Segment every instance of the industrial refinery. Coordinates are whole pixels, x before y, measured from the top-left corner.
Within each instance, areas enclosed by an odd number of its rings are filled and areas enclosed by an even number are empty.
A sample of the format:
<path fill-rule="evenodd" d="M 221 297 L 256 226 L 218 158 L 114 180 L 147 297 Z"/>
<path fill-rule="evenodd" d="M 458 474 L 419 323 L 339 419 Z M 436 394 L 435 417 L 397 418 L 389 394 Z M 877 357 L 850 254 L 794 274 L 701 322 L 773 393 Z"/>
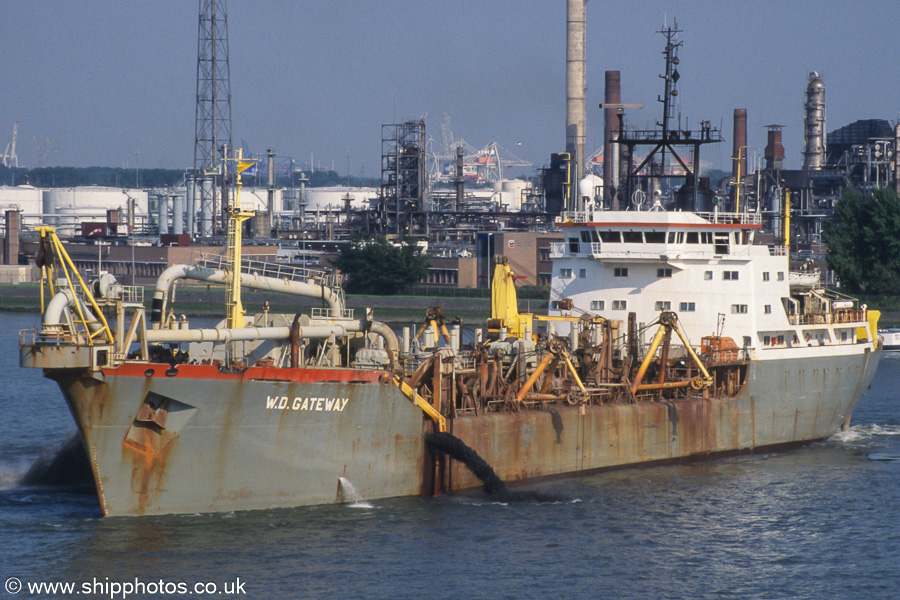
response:
<path fill-rule="evenodd" d="M 658 30 L 661 52 L 659 96 L 637 103 L 624 103 L 620 71 L 605 70 L 603 104 L 586 106 L 587 20 L 584 0 L 566 2 L 565 113 L 557 148 L 546 148 L 546 164 L 536 167 L 494 141 L 477 148 L 454 134 L 449 115 L 427 122 L 425 118 L 381 124 L 380 176 L 376 185 L 313 187 L 308 183 L 315 161 L 305 165 L 270 148 L 263 154 L 242 153 L 232 139 L 226 4 L 223 0 L 200 1 L 195 114 L 194 162 L 179 185 L 163 188 L 82 187 L 40 188 L 25 184 L 0 186 L 0 209 L 4 214 L 4 265 L 26 266 L 35 260 L 37 227 L 52 226 L 69 242 L 81 267 L 102 261 L 116 274 L 137 280 L 155 277 L 168 265 L 170 248 L 221 248 L 225 240 L 228 210 L 240 185 L 240 204 L 255 215 L 246 226 L 249 241 L 266 260 L 328 266 L 329 257 L 354 236 L 414 237 L 427 249 L 433 260 L 427 284 L 486 288 L 492 257 L 502 250 L 520 252 L 518 271 L 530 284 L 548 285 L 552 276 L 548 245 L 563 238 L 557 225 L 568 211 L 646 210 L 739 212 L 756 215 L 771 239 L 787 239 L 793 259 L 823 265 L 822 228 L 844 188 L 900 187 L 900 127 L 882 119 L 862 119 L 827 130 L 825 77 L 814 71 L 787 93 L 803 92 L 804 102 L 798 107 L 796 125 L 767 124 L 767 145 L 754 165 L 749 159 L 748 124 L 756 117 L 745 108 L 721 108 L 734 116 L 732 131 L 723 131 L 717 115 L 694 115 L 692 129 L 675 107 L 677 95 L 702 93 L 687 76 L 680 56 L 684 35 L 675 20 Z M 731 176 L 709 178 L 705 152 L 731 141 Z M 587 111 L 603 114 L 603 143 L 593 153 L 586 146 Z M 802 137 L 802 167 L 785 169 L 784 136 Z M 2 157 L 3 166 L 17 167 L 17 121 Z M 634 115 L 657 110 L 654 127 L 641 126 Z"/>

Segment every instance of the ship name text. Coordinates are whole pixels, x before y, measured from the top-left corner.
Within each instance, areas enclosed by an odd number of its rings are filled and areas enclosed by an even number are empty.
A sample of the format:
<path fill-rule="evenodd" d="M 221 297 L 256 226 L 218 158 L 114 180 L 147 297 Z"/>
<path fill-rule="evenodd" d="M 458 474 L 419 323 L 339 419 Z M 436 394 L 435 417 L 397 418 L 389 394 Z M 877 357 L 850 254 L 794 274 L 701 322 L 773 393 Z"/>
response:
<path fill-rule="evenodd" d="M 286 396 L 267 396 L 266 405 L 266 409 L 302 411 L 331 412 L 342 412 L 346 407 L 350 398 L 298 397 L 290 398 Z"/>

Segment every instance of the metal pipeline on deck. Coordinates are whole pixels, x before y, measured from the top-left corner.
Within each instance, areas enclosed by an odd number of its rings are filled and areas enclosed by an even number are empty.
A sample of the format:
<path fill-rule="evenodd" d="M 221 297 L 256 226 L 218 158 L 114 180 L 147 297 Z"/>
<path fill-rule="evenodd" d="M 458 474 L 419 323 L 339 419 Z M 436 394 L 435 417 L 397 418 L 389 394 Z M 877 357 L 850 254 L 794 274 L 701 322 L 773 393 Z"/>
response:
<path fill-rule="evenodd" d="M 190 279 L 225 284 L 231 276 L 224 270 L 180 264 L 167 268 L 158 278 L 153 297 L 151 312 L 151 321 L 153 329 L 158 329 L 164 318 L 169 291 L 177 279 Z M 320 299 L 327 303 L 333 314 L 340 316 L 344 307 L 339 297 L 331 292 L 330 288 L 316 284 L 263 276 L 252 273 L 241 273 L 241 286 Z"/>
<path fill-rule="evenodd" d="M 148 343 L 169 342 L 218 342 L 241 341 L 270 340 L 289 340 L 291 336 L 291 327 L 247 327 L 239 329 L 217 328 L 178 330 L 148 330 L 146 334 Z M 328 338 L 333 335 L 337 337 L 346 335 L 346 328 L 339 325 L 318 325 L 312 326 L 299 327 L 299 338 L 318 339 Z"/>
<path fill-rule="evenodd" d="M 67 307 L 75 308 L 79 305 L 84 314 L 91 319 L 87 323 L 88 330 L 92 333 L 94 333 L 102 328 L 92 310 L 88 307 L 69 290 L 64 290 L 57 293 L 49 302 L 42 318 L 42 322 L 45 327 L 50 326 L 50 327 L 62 325 L 63 313 Z"/>

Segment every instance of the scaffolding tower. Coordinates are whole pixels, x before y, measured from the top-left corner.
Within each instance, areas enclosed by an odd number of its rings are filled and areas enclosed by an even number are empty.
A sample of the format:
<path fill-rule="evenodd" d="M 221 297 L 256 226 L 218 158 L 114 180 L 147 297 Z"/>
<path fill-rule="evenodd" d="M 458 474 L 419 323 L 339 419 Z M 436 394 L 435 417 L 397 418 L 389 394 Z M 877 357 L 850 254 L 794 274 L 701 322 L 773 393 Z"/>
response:
<path fill-rule="evenodd" d="M 427 219 L 423 219 L 423 209 L 425 202 L 426 180 L 425 147 L 425 120 L 420 120 L 394 124 L 382 125 L 381 196 L 382 217 L 384 226 L 383 230 L 399 235 L 427 233 L 421 229 L 427 226 Z"/>
<path fill-rule="evenodd" d="M 226 0 L 199 0 L 199 18 L 196 96 L 194 164 L 194 205 L 200 208 L 200 235 L 209 236 L 221 229 L 224 207 L 220 202 L 219 181 L 225 176 L 219 159 L 226 157 L 228 150 L 232 148 L 232 130 L 230 69 L 228 45 Z"/>

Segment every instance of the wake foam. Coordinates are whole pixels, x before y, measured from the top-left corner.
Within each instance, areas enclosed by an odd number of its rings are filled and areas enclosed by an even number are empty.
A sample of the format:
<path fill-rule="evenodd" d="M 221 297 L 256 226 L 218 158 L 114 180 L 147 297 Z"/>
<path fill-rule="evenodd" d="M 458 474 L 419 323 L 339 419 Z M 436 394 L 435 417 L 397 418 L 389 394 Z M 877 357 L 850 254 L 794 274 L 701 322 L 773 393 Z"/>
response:
<path fill-rule="evenodd" d="M 881 437 L 896 436 L 900 435 L 900 425 L 886 425 L 871 424 L 867 425 L 855 425 L 846 431 L 840 431 L 834 434 L 830 439 L 846 445 L 862 445 L 876 440 Z"/>
<path fill-rule="evenodd" d="M 59 447 L 45 450 L 14 484 L 18 486 L 39 486 L 73 488 L 94 488 L 93 476 L 89 461 L 79 436 L 75 434 Z"/>

